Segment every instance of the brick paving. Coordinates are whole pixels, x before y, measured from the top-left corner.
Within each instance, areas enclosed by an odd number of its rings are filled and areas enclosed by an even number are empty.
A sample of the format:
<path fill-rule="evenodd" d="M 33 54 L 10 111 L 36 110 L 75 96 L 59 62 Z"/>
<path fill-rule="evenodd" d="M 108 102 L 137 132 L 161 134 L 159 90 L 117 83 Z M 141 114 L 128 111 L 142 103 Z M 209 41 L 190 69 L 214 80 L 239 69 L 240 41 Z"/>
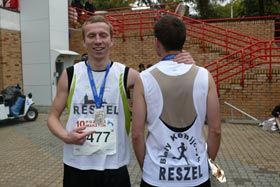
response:
<path fill-rule="evenodd" d="M 14 121 L 5 121 L 0 122 L 0 175 L 0 187 L 62 187 L 62 174 L 63 170 L 62 155 L 62 142 L 52 135 L 49 131 L 46 125 L 47 113 L 40 113 L 38 119 L 33 122 L 26 122 L 22 119 Z M 222 124 L 222 141 L 220 150 L 216 161 L 224 168 L 227 179 L 227 183 L 223 184 L 219 184 L 212 178 L 212 186 L 217 187 L 280 187 L 280 133 L 270 133 L 255 125 Z M 141 172 L 137 164 L 135 157 L 133 156 L 131 164 L 129 165 L 132 187 L 139 186 L 141 176 Z M 66 121 L 66 115 L 61 118 Z M 208 129 L 206 125 L 205 132 Z"/>

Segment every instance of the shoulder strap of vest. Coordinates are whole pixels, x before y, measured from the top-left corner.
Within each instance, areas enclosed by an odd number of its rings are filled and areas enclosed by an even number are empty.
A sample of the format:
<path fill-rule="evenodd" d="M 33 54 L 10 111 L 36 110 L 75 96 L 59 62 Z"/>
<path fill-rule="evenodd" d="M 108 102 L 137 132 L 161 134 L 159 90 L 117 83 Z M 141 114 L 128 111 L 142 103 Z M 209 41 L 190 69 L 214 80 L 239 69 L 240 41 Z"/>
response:
<path fill-rule="evenodd" d="M 74 66 L 71 66 L 66 68 L 68 80 L 68 93 L 70 90 L 71 85 L 74 72 Z"/>
<path fill-rule="evenodd" d="M 127 92 L 128 94 L 129 92 L 129 90 L 127 90 L 127 76 L 129 68 L 127 67 L 126 66 L 124 73 L 125 74 L 121 73 L 119 80 L 119 85 L 121 97 L 123 105 L 124 112 L 125 118 L 125 124 L 127 135 L 129 135 L 130 131 L 130 120 L 131 122 L 130 110 L 127 98 L 128 98 Z"/>
<path fill-rule="evenodd" d="M 127 81 L 128 77 L 129 67 L 126 66 L 125 68 L 123 80 L 124 82 L 124 87 L 126 92 L 127 98 L 131 99 L 130 98 L 130 91 L 131 90 L 127 89 Z"/>
<path fill-rule="evenodd" d="M 74 71 L 74 66 L 71 66 L 66 68 L 68 80 L 68 91 L 69 93 L 70 89 L 73 77 Z M 130 98 L 130 94 L 128 89 L 127 91 L 127 79 L 128 75 L 129 67 L 126 66 L 125 68 L 124 75 L 124 87 L 126 91 L 128 98 Z"/>

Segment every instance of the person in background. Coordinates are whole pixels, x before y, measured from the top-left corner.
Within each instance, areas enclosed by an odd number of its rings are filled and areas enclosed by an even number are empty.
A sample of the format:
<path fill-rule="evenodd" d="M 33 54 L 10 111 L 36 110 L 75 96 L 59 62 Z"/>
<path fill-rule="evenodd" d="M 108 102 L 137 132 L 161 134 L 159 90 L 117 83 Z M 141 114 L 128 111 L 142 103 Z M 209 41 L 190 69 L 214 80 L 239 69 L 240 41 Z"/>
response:
<path fill-rule="evenodd" d="M 280 130 L 280 104 L 279 104 L 277 105 L 276 105 L 272 111 L 272 115 L 274 116 L 275 120 L 275 124 L 273 124 L 272 130 L 278 130 L 276 129 Z"/>
<path fill-rule="evenodd" d="M 211 187 L 209 173 L 208 158 L 215 159 L 219 149 L 221 136 L 221 126 L 220 119 L 219 102 L 215 84 L 212 76 L 205 68 L 190 64 L 181 64 L 174 62 L 174 56 L 178 54 L 182 50 L 186 37 L 186 26 L 180 19 L 174 16 L 166 15 L 159 19 L 154 27 L 155 43 L 156 52 L 162 60 L 151 67 L 141 72 L 135 84 L 133 98 L 132 139 L 134 151 L 142 172 L 142 176 L 141 187 L 183 187 L 190 186 Z M 208 133 L 207 141 L 203 135 L 203 130 L 205 122 L 207 121 Z M 147 128 L 147 135 L 144 133 Z"/>
<path fill-rule="evenodd" d="M 71 4 L 71 6 L 72 6 L 82 9 L 84 8 L 82 1 L 83 0 L 73 0 Z"/>
<path fill-rule="evenodd" d="M 84 9 L 84 4 L 83 6 L 82 0 L 73 0 L 71 4 L 72 7 L 75 7 L 76 11 L 78 15 L 78 21 L 80 22 L 82 18 L 81 17 L 82 13 L 82 9 Z"/>
<path fill-rule="evenodd" d="M 137 71 L 141 72 L 145 70 L 145 67 L 143 63 L 140 63 L 138 66 L 139 70 Z"/>
<path fill-rule="evenodd" d="M 148 64 L 147 67 L 147 69 L 151 67 L 152 65 L 153 64 Z"/>
<path fill-rule="evenodd" d="M 112 61 L 110 57 L 110 50 L 113 45 L 113 28 L 109 21 L 103 16 L 92 16 L 85 21 L 82 27 L 82 36 L 83 42 L 88 58 L 84 61 L 79 62 L 64 70 L 59 80 L 56 94 L 49 113 L 47 124 L 50 131 L 61 140 L 64 142 L 63 155 L 64 168 L 63 187 L 89 187 L 130 187 L 130 180 L 127 165 L 130 161 L 130 154 L 131 154 L 129 137 L 130 127 L 130 113 L 126 94 L 129 89 L 134 87 L 135 81 L 139 75 L 138 71 L 128 67 L 121 63 Z M 195 63 L 188 53 L 182 53 L 181 57 L 177 57 L 178 62 Z M 65 128 L 60 119 L 65 107 L 68 111 L 68 120 Z"/>
<path fill-rule="evenodd" d="M 84 9 L 92 13 L 94 13 L 95 9 L 95 8 L 93 4 L 92 0 L 87 0 L 85 4 Z"/>
<path fill-rule="evenodd" d="M 142 0 L 142 1 L 146 6 L 150 6 L 152 4 L 151 0 Z"/>

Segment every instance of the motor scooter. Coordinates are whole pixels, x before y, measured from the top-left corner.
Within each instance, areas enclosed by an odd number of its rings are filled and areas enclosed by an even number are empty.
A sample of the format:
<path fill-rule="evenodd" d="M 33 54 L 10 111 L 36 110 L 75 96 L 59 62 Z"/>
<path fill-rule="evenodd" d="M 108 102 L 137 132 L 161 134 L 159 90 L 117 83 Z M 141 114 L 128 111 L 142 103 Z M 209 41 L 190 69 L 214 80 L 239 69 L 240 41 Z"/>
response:
<path fill-rule="evenodd" d="M 0 120 L 14 119 L 23 117 L 26 121 L 33 121 L 37 119 L 38 115 L 38 111 L 35 107 L 31 106 L 35 103 L 34 102 L 32 98 L 32 93 L 30 93 L 26 96 L 21 94 L 19 85 L 15 86 L 11 86 L 9 90 L 13 90 L 9 94 L 1 92 L 0 97 Z M 11 102 L 11 97 L 8 96 L 13 95 L 13 97 L 17 97 L 15 102 Z"/>

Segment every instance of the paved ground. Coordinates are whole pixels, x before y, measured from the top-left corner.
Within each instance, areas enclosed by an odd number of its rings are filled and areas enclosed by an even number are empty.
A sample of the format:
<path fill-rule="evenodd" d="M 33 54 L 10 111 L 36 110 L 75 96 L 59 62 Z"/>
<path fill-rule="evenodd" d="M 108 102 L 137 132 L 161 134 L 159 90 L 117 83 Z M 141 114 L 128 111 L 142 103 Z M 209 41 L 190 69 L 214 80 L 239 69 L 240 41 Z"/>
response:
<path fill-rule="evenodd" d="M 47 114 L 40 113 L 38 119 L 34 122 L 26 122 L 23 120 L 0 122 L 0 187 L 61 187 L 63 165 L 62 160 L 62 143 L 50 133 L 46 125 Z M 214 187 L 280 187 L 280 134 L 264 131 L 259 127 L 252 125 L 223 124 L 222 129 L 223 134 L 221 148 L 216 162 L 222 166 L 225 171 L 227 179 L 227 183 L 223 184 L 218 184 L 213 178 L 212 183 Z M 131 182 L 133 187 L 139 186 L 139 182 L 141 177 L 141 173 L 134 157 L 129 167 L 129 171 L 131 176 Z M 66 119 L 65 115 L 62 119 Z"/>

